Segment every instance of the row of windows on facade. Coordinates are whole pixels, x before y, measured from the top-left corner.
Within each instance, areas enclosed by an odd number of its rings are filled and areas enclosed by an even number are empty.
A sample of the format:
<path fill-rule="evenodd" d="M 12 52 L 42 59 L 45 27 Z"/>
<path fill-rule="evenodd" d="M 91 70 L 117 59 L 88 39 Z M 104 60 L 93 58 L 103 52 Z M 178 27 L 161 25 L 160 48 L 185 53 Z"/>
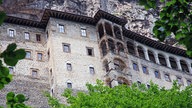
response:
<path fill-rule="evenodd" d="M 43 53 L 37 52 L 37 59 L 38 61 L 42 61 L 43 59 Z M 26 51 L 26 55 L 25 58 L 28 59 L 32 59 L 32 52 L 30 51 Z"/>
<path fill-rule="evenodd" d="M 144 59 L 149 60 L 155 63 L 160 64 L 164 66 L 165 66 L 169 67 L 173 69 L 180 70 L 180 69 L 185 72 L 188 72 L 189 74 L 190 70 L 190 66 L 188 66 L 187 62 L 184 60 L 180 60 L 178 64 L 177 62 L 178 62 L 175 58 L 170 56 L 170 57 L 165 58 L 163 54 L 157 54 L 157 58 L 156 55 L 154 56 L 153 52 L 149 50 L 145 51 L 144 52 L 144 48 L 140 46 L 134 46 L 134 44 L 130 42 L 127 42 L 127 46 L 129 54 L 133 55 L 137 55 L 138 53 L 138 56 Z"/>
<path fill-rule="evenodd" d="M 71 51 L 71 47 L 70 49 L 71 45 L 67 43 L 63 43 L 63 51 L 67 53 L 70 53 Z M 87 55 L 92 56 L 94 56 L 94 49 L 91 47 L 86 47 Z"/>
<path fill-rule="evenodd" d="M 187 63 L 186 60 L 180 59 L 182 60 L 177 60 L 176 58 L 171 56 L 167 57 L 166 57 L 162 54 L 161 53 L 157 54 L 150 50 L 146 49 L 141 46 L 138 46 L 134 45 L 134 43 L 127 41 L 127 45 L 128 53 L 135 56 L 135 55 L 143 59 L 145 59 L 151 61 L 151 62 L 159 64 L 163 66 L 166 66 L 173 69 L 177 70 L 181 70 L 188 73 L 192 70 L 189 69 L 191 69 L 190 64 L 192 63 Z M 104 57 L 108 52 L 109 51 L 113 53 L 121 55 L 122 53 L 119 52 L 125 52 L 125 48 L 123 44 L 119 42 L 118 41 L 115 45 L 115 41 L 113 39 L 109 39 L 106 41 L 107 40 L 102 40 L 100 44 L 101 50 Z M 107 46 L 108 44 L 108 48 Z"/>
<path fill-rule="evenodd" d="M 31 75 L 33 78 L 37 78 L 38 76 L 38 71 L 40 70 L 36 69 L 31 69 Z M 15 72 L 15 67 L 9 67 L 9 74 L 13 74 L 14 76 Z"/>
<path fill-rule="evenodd" d="M 185 60 L 181 60 L 178 62 L 175 58 L 170 56 L 171 57 L 165 58 L 163 54 L 154 54 L 153 51 L 149 50 L 146 49 L 141 46 L 138 46 L 133 43 L 134 42 L 127 41 L 127 46 L 128 52 L 129 54 L 139 56 L 139 57 L 161 65 L 166 66 L 173 69 L 180 70 L 184 71 L 189 73 L 191 71 L 190 69 L 191 67 L 187 64 Z M 125 52 L 125 46 L 120 42 L 115 42 L 117 41 L 113 39 L 108 37 L 108 39 L 107 40 L 103 39 L 102 40 L 100 44 L 101 49 L 102 51 L 102 55 L 105 56 L 108 52 L 109 51 L 113 53 L 121 55 L 121 54 L 125 54 L 120 52 Z M 102 29 L 98 32 L 102 34 L 99 36 L 103 36 L 105 31 L 108 34 L 112 34 L 114 33 L 111 33 L 114 30 L 110 30 L 110 33 L 107 32 L 109 32 L 109 31 L 107 27 L 104 28 L 107 30 L 103 30 L 103 26 L 102 24 L 98 27 Z M 105 26 L 109 26 L 110 25 L 106 23 Z M 117 28 L 116 26 L 115 28 Z"/>
<path fill-rule="evenodd" d="M 58 24 L 58 28 L 60 33 L 64 33 L 65 32 L 65 28 L 63 24 Z M 86 37 L 87 35 L 86 28 L 84 27 L 79 28 L 81 29 L 80 32 L 81 30 L 81 35 L 82 37 Z"/>
<path fill-rule="evenodd" d="M 70 63 L 66 63 L 66 67 L 67 71 L 72 71 L 72 64 Z M 90 66 L 89 69 L 90 74 L 95 74 L 95 71 L 94 67 Z"/>
<path fill-rule="evenodd" d="M 154 73 L 155 78 L 161 79 L 161 76 L 159 71 L 157 70 L 155 70 Z M 167 73 L 164 74 L 164 79 L 167 81 L 171 82 L 171 79 L 169 74 Z M 147 67 L 148 66 L 142 66 L 142 70 L 144 74 L 149 74 Z M 177 80 L 179 85 L 183 85 L 182 77 L 177 76 Z M 137 63 L 133 63 L 133 70 L 138 71 L 139 71 L 139 67 L 138 67 Z M 191 85 L 192 83 L 192 81 L 191 80 L 187 80 L 187 85 Z"/>
<path fill-rule="evenodd" d="M 8 32 L 9 36 L 10 37 L 14 38 L 16 35 L 16 31 L 12 29 L 9 29 L 9 34 Z M 30 40 L 30 33 L 28 32 L 24 32 L 24 39 L 26 40 Z M 39 42 L 41 41 L 41 35 L 40 34 L 36 34 L 36 41 Z"/>

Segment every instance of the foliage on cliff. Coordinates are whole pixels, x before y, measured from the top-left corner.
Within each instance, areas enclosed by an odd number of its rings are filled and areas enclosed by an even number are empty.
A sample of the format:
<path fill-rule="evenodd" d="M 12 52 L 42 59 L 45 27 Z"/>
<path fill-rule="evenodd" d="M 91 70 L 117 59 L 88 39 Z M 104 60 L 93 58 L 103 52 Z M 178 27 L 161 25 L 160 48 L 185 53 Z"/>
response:
<path fill-rule="evenodd" d="M 87 84 L 88 92 L 89 93 L 82 92 L 78 92 L 75 96 L 73 95 L 71 90 L 69 89 L 65 90 L 64 94 L 62 95 L 66 97 L 69 104 L 69 106 L 60 106 L 58 100 L 52 97 L 49 97 L 49 103 L 52 108 L 66 108 L 64 107 L 71 108 L 192 108 L 192 85 L 187 87 L 183 90 L 180 89 L 180 88 L 175 81 L 171 89 L 167 90 L 164 88 L 160 88 L 156 85 L 152 83 L 149 89 L 144 86 L 143 84 L 139 86 L 138 87 L 136 83 L 131 86 L 122 85 L 111 88 L 107 86 L 104 86 L 102 82 L 98 80 L 96 85 Z"/>
<path fill-rule="evenodd" d="M 174 35 L 176 40 L 187 48 L 187 54 L 190 56 L 192 56 L 192 15 L 192 1 L 190 0 L 168 0 L 170 1 L 164 0 L 139 0 L 140 4 L 145 6 L 146 9 L 150 9 L 152 8 L 155 10 L 159 10 L 160 8 L 159 18 L 155 23 L 155 25 L 153 29 L 153 32 L 157 38 L 161 41 L 165 41 L 164 40 L 172 35 Z M 162 6 L 161 8 L 159 7 Z"/>

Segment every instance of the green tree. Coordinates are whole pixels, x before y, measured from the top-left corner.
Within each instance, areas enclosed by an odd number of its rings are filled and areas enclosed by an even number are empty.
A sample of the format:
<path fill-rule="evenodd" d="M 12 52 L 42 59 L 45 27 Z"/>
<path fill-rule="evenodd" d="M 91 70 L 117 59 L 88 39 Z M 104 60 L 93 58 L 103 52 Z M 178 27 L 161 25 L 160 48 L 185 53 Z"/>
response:
<path fill-rule="evenodd" d="M 143 84 L 138 87 L 136 83 L 131 86 L 122 85 L 111 88 L 107 86 L 104 86 L 102 82 L 98 80 L 96 85 L 87 84 L 88 92 L 89 93 L 82 92 L 78 92 L 77 95 L 73 95 L 71 90 L 69 89 L 65 90 L 64 94 L 62 95 L 66 97 L 69 104 L 69 106 L 59 106 L 59 101 L 57 99 L 48 96 L 49 100 L 49 104 L 54 108 L 192 108 L 192 86 L 185 87 L 187 88 L 183 90 L 180 89 L 180 88 L 175 81 L 172 88 L 167 90 L 164 88 L 160 88 L 156 85 L 152 83 L 151 84 L 150 88 L 148 90 Z M 56 105 L 58 106 L 60 107 L 55 107 Z"/>
<path fill-rule="evenodd" d="M 192 57 L 192 16 L 192 1 L 190 0 L 149 0 L 139 0 L 139 2 L 142 6 L 143 4 L 147 10 L 150 9 L 154 9 L 159 15 L 159 17 L 155 23 L 153 30 L 154 35 L 161 41 L 165 41 L 164 40 L 171 35 L 174 35 L 176 40 L 187 48 L 187 54 Z"/>

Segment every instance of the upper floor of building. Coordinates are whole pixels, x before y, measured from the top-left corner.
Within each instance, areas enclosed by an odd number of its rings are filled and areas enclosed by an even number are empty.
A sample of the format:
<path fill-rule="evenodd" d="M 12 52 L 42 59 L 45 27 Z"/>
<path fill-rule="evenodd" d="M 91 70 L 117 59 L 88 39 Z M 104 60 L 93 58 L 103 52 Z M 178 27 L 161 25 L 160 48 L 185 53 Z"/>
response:
<path fill-rule="evenodd" d="M 128 59 L 133 61 L 134 69 L 135 67 L 135 62 L 137 62 L 135 59 L 148 62 L 157 66 L 161 69 L 167 69 L 167 71 L 173 70 L 176 72 L 191 76 L 192 73 L 191 64 L 192 63 L 191 58 L 186 55 L 186 51 L 173 46 L 168 45 L 164 43 L 145 37 L 126 29 L 124 26 L 127 23 L 125 19 L 122 19 L 101 10 L 99 10 L 93 18 L 85 16 L 77 15 L 69 13 L 50 10 L 45 10 L 42 18 L 40 22 L 8 16 L 4 24 L 0 27 L 1 31 L 0 36 L 1 34 L 0 40 L 4 41 L 8 41 L 28 43 L 36 43 L 42 45 L 47 52 L 46 54 L 48 59 L 44 61 L 48 61 L 50 54 L 49 46 L 52 44 L 52 40 L 56 40 L 63 41 L 59 44 L 61 52 L 66 52 L 77 53 L 75 44 L 70 41 L 64 42 L 63 40 L 69 40 L 71 39 L 78 40 L 78 42 L 95 43 L 90 46 L 88 46 L 92 44 L 86 44 L 86 50 L 82 51 L 78 54 L 83 54 L 87 56 L 92 56 L 96 58 L 100 58 L 104 62 L 110 53 L 115 59 L 115 57 L 119 58 L 123 60 Z M 120 68 L 127 67 L 131 64 L 118 62 L 114 61 L 115 66 Z M 126 64 L 125 66 L 121 66 L 122 64 Z"/>

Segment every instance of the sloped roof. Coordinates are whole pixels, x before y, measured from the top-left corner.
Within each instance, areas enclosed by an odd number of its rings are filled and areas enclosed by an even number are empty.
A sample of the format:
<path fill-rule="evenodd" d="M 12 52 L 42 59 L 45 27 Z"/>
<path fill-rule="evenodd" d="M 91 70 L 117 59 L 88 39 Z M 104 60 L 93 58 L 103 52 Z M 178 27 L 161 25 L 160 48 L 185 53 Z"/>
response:
<path fill-rule="evenodd" d="M 117 24 L 124 26 L 127 22 L 126 20 L 115 16 L 102 10 L 100 10 L 95 14 L 94 18 L 81 15 L 78 15 L 70 13 L 53 10 L 47 9 L 46 8 L 42 17 L 41 21 L 34 21 L 29 19 L 25 19 L 11 16 L 7 16 L 7 17 L 4 22 L 10 23 L 27 26 L 35 27 L 45 29 L 49 20 L 51 17 L 60 19 L 67 20 L 84 23 L 92 25 L 96 25 L 96 24 L 101 18 L 106 19 Z M 123 32 L 124 36 L 131 39 L 139 42 L 148 46 L 167 52 L 189 58 L 187 55 L 185 50 L 169 45 L 165 44 L 161 42 L 156 41 L 144 36 L 138 34 L 127 29 L 123 27 Z"/>

